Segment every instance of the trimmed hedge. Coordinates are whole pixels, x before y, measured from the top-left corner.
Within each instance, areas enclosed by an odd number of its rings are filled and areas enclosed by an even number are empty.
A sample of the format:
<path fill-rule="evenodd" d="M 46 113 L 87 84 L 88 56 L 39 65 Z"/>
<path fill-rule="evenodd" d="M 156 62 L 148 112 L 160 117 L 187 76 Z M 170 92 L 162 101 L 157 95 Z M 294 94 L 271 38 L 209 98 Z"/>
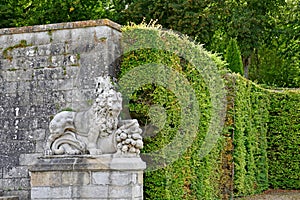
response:
<path fill-rule="evenodd" d="M 267 140 L 266 140 L 268 116 L 269 100 L 268 96 L 264 90 L 251 82 L 238 75 L 231 76 L 235 80 L 233 81 L 234 95 L 234 107 L 231 113 L 233 121 L 233 134 L 232 134 L 234 150 L 233 151 L 234 173 L 234 192 L 235 196 L 243 196 L 258 193 L 268 188 L 268 179 L 267 170 L 268 168 L 266 147 L 267 149 Z"/>
<path fill-rule="evenodd" d="M 223 77 L 226 83 L 227 99 L 226 119 L 223 134 L 207 156 L 201 158 L 199 154 L 211 120 L 211 101 L 208 88 L 202 74 L 189 62 L 174 52 L 148 48 L 134 49 L 124 54 L 122 59 L 119 80 L 132 70 L 147 65 L 147 71 L 140 72 L 146 77 L 158 72 L 152 69 L 156 67 L 153 63 L 170 67 L 187 80 L 195 92 L 200 112 L 200 119 L 197 134 L 192 138 L 183 138 L 182 142 L 176 143 L 174 149 L 181 148 L 183 143 L 190 141 L 191 145 L 172 162 L 167 161 L 166 154 L 162 153 L 154 161 L 165 167 L 152 171 L 146 169 L 144 183 L 144 199 L 229 199 L 235 196 L 244 196 L 261 192 L 270 187 L 299 189 L 299 144 L 300 140 L 299 133 L 299 119 L 300 97 L 299 93 L 280 93 L 265 89 L 245 79 L 241 75 L 227 73 L 225 65 L 217 56 L 206 51 L 201 46 L 197 46 L 201 55 L 214 61 Z M 149 83 L 138 88 L 130 97 L 128 107 L 131 117 L 138 119 L 140 124 L 144 129 L 145 136 L 143 153 L 155 152 L 173 141 L 180 127 L 181 113 L 180 102 L 173 91 L 157 84 Z M 157 38 L 162 36 L 160 28 L 153 26 L 135 25 L 123 27 L 123 37 L 128 30 L 137 29 L 143 31 L 150 31 L 149 38 L 150 42 L 156 42 Z M 129 86 L 134 84 L 134 77 L 126 80 L 125 87 Z M 183 38 L 182 42 L 193 45 L 193 43 Z M 200 66 L 205 67 L 208 63 L 204 59 Z M 135 42 L 133 38 L 124 38 Z M 175 79 L 177 77 L 165 77 Z M 192 118 L 192 114 L 186 116 Z"/>
<path fill-rule="evenodd" d="M 188 142 L 192 144 L 186 149 L 178 159 L 171 163 L 161 163 L 166 165 L 164 168 L 153 171 L 146 171 L 144 177 L 144 199 L 219 199 L 221 195 L 220 184 L 222 165 L 221 153 L 224 145 L 224 138 L 221 138 L 208 155 L 203 158 L 200 157 L 201 144 L 202 144 L 207 132 L 211 117 L 211 104 L 209 92 L 201 73 L 185 59 L 172 52 L 171 52 L 148 48 L 131 51 L 123 56 L 120 75 L 119 79 L 122 79 L 132 69 L 154 63 L 170 67 L 175 70 L 188 80 L 195 93 L 199 107 L 200 113 L 200 120 L 197 135 Z M 147 128 L 144 141 L 145 146 L 141 153 L 153 152 L 162 148 L 170 142 L 180 128 L 181 108 L 173 92 L 159 85 L 153 84 L 144 85 L 131 95 L 129 107 L 132 118 L 137 118 L 142 127 Z M 155 121 L 156 118 L 160 118 L 159 113 L 155 113 L 150 107 L 154 105 L 162 108 L 166 111 L 165 123 L 162 129 L 157 132 L 148 127 L 149 123 L 159 126 L 159 122 Z M 204 57 L 214 60 L 222 74 L 226 73 L 225 65 L 217 56 L 205 51 L 201 46 L 197 46 Z M 154 37 L 159 36 L 160 29 L 142 26 L 136 28 L 152 32 L 149 37 Z M 147 78 L 153 71 L 154 66 L 149 65 L 148 71 L 143 75 Z M 123 87 L 129 87 L 134 84 L 134 80 L 128 79 Z M 124 31 L 130 31 L 130 27 L 126 27 Z M 163 154 L 161 156 L 162 161 L 166 159 Z M 203 68 L 208 62 L 202 62 Z M 182 42 L 190 42 L 183 39 Z M 186 141 L 179 141 L 183 143 Z"/>
<path fill-rule="evenodd" d="M 274 91 L 270 92 L 270 112 L 269 129 L 267 137 L 268 139 L 268 151 L 269 173 L 270 187 L 274 188 L 289 189 L 300 189 L 300 91 L 290 91 Z"/>

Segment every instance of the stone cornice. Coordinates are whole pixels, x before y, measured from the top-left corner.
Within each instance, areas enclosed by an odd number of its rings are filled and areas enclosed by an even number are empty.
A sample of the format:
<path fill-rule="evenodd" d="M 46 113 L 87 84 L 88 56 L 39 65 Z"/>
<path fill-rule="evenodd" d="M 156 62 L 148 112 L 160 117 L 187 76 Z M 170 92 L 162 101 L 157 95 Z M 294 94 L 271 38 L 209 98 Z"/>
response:
<path fill-rule="evenodd" d="M 0 36 L 3 35 L 19 34 L 26 33 L 42 32 L 47 31 L 52 31 L 66 29 L 84 28 L 88 27 L 103 26 L 107 26 L 119 31 L 121 30 L 121 25 L 118 24 L 108 19 L 100 19 L 98 20 L 79 21 L 75 22 L 67 22 L 54 24 L 40 25 L 30 26 L 20 27 L 6 28 L 0 29 Z"/>

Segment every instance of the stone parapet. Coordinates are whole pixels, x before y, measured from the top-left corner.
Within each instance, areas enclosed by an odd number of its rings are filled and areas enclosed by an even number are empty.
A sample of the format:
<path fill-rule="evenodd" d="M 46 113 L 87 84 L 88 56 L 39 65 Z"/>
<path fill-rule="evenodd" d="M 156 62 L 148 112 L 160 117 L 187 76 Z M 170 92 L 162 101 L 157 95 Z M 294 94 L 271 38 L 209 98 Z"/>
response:
<path fill-rule="evenodd" d="M 110 20 L 106 19 L 100 19 L 98 20 L 91 20 L 85 21 L 69 22 L 43 25 L 27 26 L 23 27 L 5 28 L 0 29 L 0 35 L 18 34 L 25 33 L 41 32 L 54 30 L 69 29 L 84 28 L 88 27 L 101 26 L 107 26 L 116 30 L 120 31 L 122 26 Z"/>
<path fill-rule="evenodd" d="M 87 155 L 83 156 L 51 156 L 38 158 L 38 161 L 29 168 L 31 175 L 31 200 L 42 199 L 99 199 L 134 199 L 138 200 L 143 199 L 143 171 L 146 167 L 145 163 L 140 158 L 134 157 L 117 157 L 113 155 L 106 155 L 94 156 Z"/>

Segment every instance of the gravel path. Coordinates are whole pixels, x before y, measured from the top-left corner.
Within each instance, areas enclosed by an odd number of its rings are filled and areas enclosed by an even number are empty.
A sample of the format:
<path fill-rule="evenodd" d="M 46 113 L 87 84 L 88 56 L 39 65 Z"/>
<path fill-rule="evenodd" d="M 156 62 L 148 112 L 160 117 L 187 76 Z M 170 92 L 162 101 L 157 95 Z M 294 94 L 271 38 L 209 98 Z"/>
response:
<path fill-rule="evenodd" d="M 290 191 L 284 190 L 271 190 L 264 192 L 264 194 L 256 195 L 248 197 L 238 198 L 236 199 L 241 200 L 300 200 L 300 191 L 298 190 L 288 190 Z"/>

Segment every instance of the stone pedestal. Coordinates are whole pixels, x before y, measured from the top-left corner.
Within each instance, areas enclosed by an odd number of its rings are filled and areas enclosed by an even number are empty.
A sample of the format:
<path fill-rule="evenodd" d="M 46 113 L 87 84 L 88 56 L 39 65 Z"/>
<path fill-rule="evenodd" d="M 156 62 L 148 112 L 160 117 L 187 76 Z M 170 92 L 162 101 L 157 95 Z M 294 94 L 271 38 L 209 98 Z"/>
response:
<path fill-rule="evenodd" d="M 31 177 L 31 200 L 44 199 L 48 200 L 53 199 L 67 200 L 76 199 L 106 199 L 139 200 L 143 199 L 143 171 L 146 167 L 146 164 L 138 157 L 118 157 L 111 155 L 89 156 L 90 155 L 78 156 L 71 156 L 66 155 L 62 156 L 50 156 L 39 158 L 35 164 L 30 167 Z"/>

